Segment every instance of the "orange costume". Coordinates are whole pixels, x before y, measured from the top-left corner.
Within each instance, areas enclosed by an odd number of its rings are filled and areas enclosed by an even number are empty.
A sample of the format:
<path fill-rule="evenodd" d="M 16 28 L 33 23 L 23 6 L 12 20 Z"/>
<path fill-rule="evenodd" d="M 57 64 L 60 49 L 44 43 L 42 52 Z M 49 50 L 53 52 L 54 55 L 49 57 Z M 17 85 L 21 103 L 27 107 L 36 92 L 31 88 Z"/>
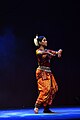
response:
<path fill-rule="evenodd" d="M 50 59 L 57 54 L 56 53 L 55 51 L 45 49 L 44 51 L 43 51 L 43 50 L 38 49 L 37 48 L 36 53 L 38 60 L 38 67 L 36 71 L 36 77 L 38 86 L 39 94 L 39 95 L 36 101 L 35 106 L 35 107 L 39 107 L 42 103 L 44 105 L 42 106 L 51 105 L 52 103 L 52 101 L 55 95 L 55 94 L 58 90 L 58 86 L 52 73 L 50 69 Z M 45 53 L 44 55 L 44 52 L 45 50 L 45 52 L 48 51 L 49 51 L 49 53 Z M 52 56 L 53 51 L 54 53 Z"/>

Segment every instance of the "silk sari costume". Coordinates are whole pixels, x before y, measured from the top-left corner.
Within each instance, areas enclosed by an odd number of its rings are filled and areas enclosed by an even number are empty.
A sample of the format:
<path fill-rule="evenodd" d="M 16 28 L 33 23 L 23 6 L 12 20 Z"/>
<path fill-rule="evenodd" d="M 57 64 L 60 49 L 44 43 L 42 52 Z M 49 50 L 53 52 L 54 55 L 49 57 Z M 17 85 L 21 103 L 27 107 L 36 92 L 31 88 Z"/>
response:
<path fill-rule="evenodd" d="M 50 66 L 50 61 L 52 57 L 51 53 L 50 55 L 51 50 L 50 49 L 49 53 L 45 54 L 44 53 L 45 50 L 46 51 L 48 50 L 46 49 L 43 51 L 43 50 L 38 49 L 36 50 L 36 54 L 38 61 L 38 68 L 36 70 L 36 76 L 38 87 L 39 94 L 35 104 L 35 107 L 39 107 L 42 103 L 44 107 L 45 106 L 53 104 L 52 103 L 53 97 L 54 99 L 55 94 L 58 90 L 58 86 L 55 80 L 54 76 L 51 71 Z M 55 53 L 55 51 L 53 52 Z M 53 55 L 55 56 L 55 54 Z"/>

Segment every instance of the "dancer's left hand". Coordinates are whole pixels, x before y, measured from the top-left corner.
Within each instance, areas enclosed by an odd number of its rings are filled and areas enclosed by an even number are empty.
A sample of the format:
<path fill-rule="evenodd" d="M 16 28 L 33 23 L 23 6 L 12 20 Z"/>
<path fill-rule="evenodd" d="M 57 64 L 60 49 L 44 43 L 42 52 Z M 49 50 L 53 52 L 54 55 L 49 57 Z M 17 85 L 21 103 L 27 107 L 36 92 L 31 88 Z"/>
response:
<path fill-rule="evenodd" d="M 62 53 L 62 49 L 59 49 L 58 54 L 59 59 L 60 58 Z"/>

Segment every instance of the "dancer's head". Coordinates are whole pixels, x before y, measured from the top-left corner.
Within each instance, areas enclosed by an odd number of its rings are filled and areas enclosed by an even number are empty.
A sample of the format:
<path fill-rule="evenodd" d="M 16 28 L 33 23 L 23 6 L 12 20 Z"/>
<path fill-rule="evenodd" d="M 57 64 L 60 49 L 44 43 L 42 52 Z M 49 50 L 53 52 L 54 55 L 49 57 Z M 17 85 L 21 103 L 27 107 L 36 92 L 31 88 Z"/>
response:
<path fill-rule="evenodd" d="M 35 46 L 47 46 L 47 41 L 45 37 L 43 36 L 38 36 L 37 34 L 35 39 L 34 37 L 34 42 Z"/>

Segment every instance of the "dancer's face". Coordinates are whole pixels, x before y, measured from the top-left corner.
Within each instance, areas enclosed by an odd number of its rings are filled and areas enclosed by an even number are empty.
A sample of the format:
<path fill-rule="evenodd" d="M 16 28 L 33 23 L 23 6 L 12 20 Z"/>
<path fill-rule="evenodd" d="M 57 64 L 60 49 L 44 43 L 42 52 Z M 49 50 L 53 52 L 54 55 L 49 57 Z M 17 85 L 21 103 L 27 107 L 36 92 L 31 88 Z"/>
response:
<path fill-rule="evenodd" d="M 42 39 L 41 45 L 46 46 L 47 46 L 47 41 L 45 37 Z"/>

